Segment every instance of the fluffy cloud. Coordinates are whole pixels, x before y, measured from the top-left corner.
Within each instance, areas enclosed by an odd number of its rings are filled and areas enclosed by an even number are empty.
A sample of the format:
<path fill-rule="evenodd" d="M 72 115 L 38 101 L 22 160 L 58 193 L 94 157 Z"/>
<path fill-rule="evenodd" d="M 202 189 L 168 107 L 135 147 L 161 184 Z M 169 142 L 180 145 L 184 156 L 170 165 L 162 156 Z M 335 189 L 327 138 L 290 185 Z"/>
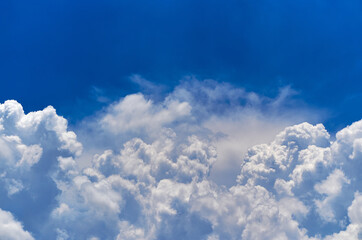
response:
<path fill-rule="evenodd" d="M 335 221 L 335 217 L 333 211 L 333 203 L 336 197 L 340 195 L 342 188 L 343 184 L 350 184 L 350 181 L 347 179 L 342 171 L 338 169 L 336 169 L 324 180 L 322 182 L 315 185 L 315 189 L 319 194 L 323 194 L 327 197 L 321 200 L 316 200 L 316 204 L 317 210 L 322 219 L 326 221 Z"/>
<path fill-rule="evenodd" d="M 221 83 L 211 80 L 199 81 L 191 77 L 186 79 L 170 93 L 157 95 L 152 97 L 140 93 L 129 95 L 112 104 L 101 111 L 92 118 L 88 118 L 78 126 L 78 134 L 82 142 L 89 149 L 94 150 L 94 154 L 106 149 L 117 150 L 126 142 L 135 137 L 140 138 L 147 142 L 151 142 L 162 136 L 162 132 L 169 128 L 176 133 L 178 142 L 185 142 L 189 136 L 194 135 L 202 136 L 212 141 L 212 145 L 216 147 L 219 161 L 215 162 L 210 174 L 213 181 L 223 184 L 229 187 L 233 185 L 238 174 L 240 163 L 240 158 L 246 153 L 248 148 L 258 144 L 271 141 L 276 134 L 287 126 L 307 120 L 314 121 L 320 117 L 313 110 L 300 107 L 293 97 L 295 93 L 290 87 L 281 88 L 278 94 L 273 98 L 262 96 L 231 85 L 227 83 Z M 152 92 L 159 92 L 153 85 Z M 90 133 L 94 137 L 89 137 Z"/>
<path fill-rule="evenodd" d="M 362 147 L 362 120 L 338 132 L 335 137 L 330 135 L 322 124 L 302 123 L 286 127 L 287 121 L 299 121 L 303 114 L 299 115 L 285 103 L 293 92 L 290 88 L 284 88 L 276 98 L 267 98 L 232 86 L 211 81 L 191 81 L 180 85 L 162 100 L 153 100 L 140 93 L 124 97 L 82 123 L 84 127 L 78 129 L 80 137 L 68 129 L 66 120 L 58 115 L 51 106 L 41 111 L 25 114 L 20 104 L 14 101 L 8 101 L 0 105 L 0 177 L 2 194 L 0 204 L 0 228 L 4 228 L 4 239 L 34 239 L 223 239 L 359 239 L 362 235 L 362 208 L 360 163 Z M 263 132 L 265 126 L 264 143 L 257 137 L 249 142 L 243 139 Z M 234 179 L 227 184 L 219 181 L 221 177 Z M 235 158 L 237 165 L 228 163 L 228 157 Z M 229 166 L 221 170 L 222 165 Z"/>
<path fill-rule="evenodd" d="M 0 209 L 0 238 L 6 240 L 34 240 L 34 239 L 28 231 L 24 231 L 23 226 L 17 221 L 14 218 L 10 212 L 4 211 Z"/>
<path fill-rule="evenodd" d="M 359 172 L 360 167 L 355 156 L 360 153 L 356 144 L 360 141 L 359 128 L 361 120 L 344 129 L 336 134 L 336 141 L 329 141 L 329 135 L 321 124 L 314 126 L 306 123 L 287 128 L 277 136 L 275 140 L 270 144 L 261 145 L 251 148 L 242 166 L 241 175 L 237 178 L 241 184 L 249 184 L 263 186 L 273 192 L 272 186 L 274 186 L 276 198 L 281 198 L 288 196 L 299 199 L 308 210 L 308 216 L 317 216 L 301 222 L 301 226 L 308 226 L 307 221 L 324 226 L 330 226 L 320 235 L 325 235 L 338 229 L 343 230 L 346 226 L 346 222 L 351 222 L 346 231 L 342 231 L 333 235 L 338 237 L 349 236 L 349 239 L 358 239 L 360 226 L 353 213 L 359 211 L 358 199 L 361 179 Z"/>
<path fill-rule="evenodd" d="M 21 105 L 14 100 L 10 100 L 0 105 L 0 190 L 2 194 L 1 199 L 1 207 L 5 210 L 13 212 L 25 226 L 27 228 L 36 234 L 40 234 L 42 230 L 37 227 L 42 222 L 36 223 L 36 221 L 43 221 L 48 218 L 55 201 L 55 197 L 59 191 L 51 177 L 52 172 L 58 167 L 57 157 L 80 156 L 82 149 L 82 145 L 77 141 L 75 133 L 67 130 L 67 121 L 63 118 L 57 115 L 54 107 L 48 107 L 41 111 L 25 114 Z M 21 229 L 20 223 L 12 221 L 8 212 L 4 212 L 3 215 L 8 217 L 3 219 L 16 229 Z M 19 231 L 19 239 L 30 239 L 30 234 L 24 231 L 23 236 Z M 3 238 L 6 239 L 18 239 L 16 238 Z"/>
<path fill-rule="evenodd" d="M 107 110 L 107 114 L 100 120 L 101 124 L 104 128 L 113 132 L 125 132 L 129 131 L 133 132 L 142 131 L 159 131 L 161 127 L 173 122 L 174 121 L 190 115 L 191 108 L 188 102 L 181 102 L 177 100 L 166 99 L 166 101 L 160 106 L 156 105 L 155 106 L 151 100 L 146 100 L 142 94 L 132 94 L 134 95 L 129 95 L 120 101 L 110 106 Z"/>

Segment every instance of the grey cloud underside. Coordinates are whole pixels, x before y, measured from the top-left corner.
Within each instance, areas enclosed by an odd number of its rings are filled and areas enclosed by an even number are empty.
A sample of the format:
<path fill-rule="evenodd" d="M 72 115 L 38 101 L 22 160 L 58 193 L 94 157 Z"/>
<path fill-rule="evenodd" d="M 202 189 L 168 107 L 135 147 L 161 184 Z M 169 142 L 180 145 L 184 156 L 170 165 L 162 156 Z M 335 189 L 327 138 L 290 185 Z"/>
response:
<path fill-rule="evenodd" d="M 84 125 L 94 128 L 82 145 L 74 132 L 68 130 L 67 121 L 58 115 L 52 107 L 36 112 L 25 114 L 20 104 L 15 101 L 8 101 L 0 105 L 0 226 L 0 239 L 222 239 L 360 239 L 362 235 L 362 177 L 361 173 L 362 147 L 362 120 L 339 131 L 335 137 L 331 137 L 322 124 L 313 125 L 306 122 L 284 128 L 288 121 L 278 124 L 291 115 L 295 116 L 296 111 L 282 105 L 288 98 L 288 88 L 273 100 L 223 84 L 195 81 L 190 84 L 180 85 L 161 102 L 155 102 L 141 94 L 130 95 L 114 103 Z M 251 136 L 246 127 L 253 125 L 261 134 L 263 126 L 278 129 L 280 133 L 270 132 L 266 136 L 274 135 L 268 144 L 246 145 L 238 141 L 241 132 L 231 126 L 235 124 L 245 132 L 245 137 Z M 223 163 L 231 168 L 235 168 L 226 158 L 239 153 L 237 173 L 231 186 L 225 186 L 213 178 L 213 171 L 219 171 L 220 175 L 227 177 L 224 170 L 219 170 Z M 225 149 L 225 143 L 245 145 L 239 147 L 246 150 Z M 79 129 L 83 138 L 87 136 L 84 129 Z M 297 123 L 302 118 L 294 118 Z"/>

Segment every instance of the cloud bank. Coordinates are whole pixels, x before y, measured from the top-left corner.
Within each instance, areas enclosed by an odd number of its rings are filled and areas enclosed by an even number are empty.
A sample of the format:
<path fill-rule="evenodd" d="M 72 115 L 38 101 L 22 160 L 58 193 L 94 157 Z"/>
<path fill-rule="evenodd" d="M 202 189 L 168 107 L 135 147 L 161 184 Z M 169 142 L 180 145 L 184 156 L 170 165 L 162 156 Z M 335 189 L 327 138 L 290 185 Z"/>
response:
<path fill-rule="evenodd" d="M 360 164 L 362 153 L 362 121 L 358 121 L 331 136 L 322 124 L 313 124 L 301 121 L 315 122 L 318 117 L 315 111 L 300 107 L 293 99 L 294 91 L 288 87 L 281 89 L 278 96 L 269 98 L 224 83 L 188 79 L 160 100 L 141 93 L 129 95 L 111 104 L 70 131 L 66 119 L 57 115 L 54 108 L 48 107 L 43 110 L 25 114 L 20 103 L 12 100 L 0 105 L 0 199 L 0 238 L 8 239 L 209 239 L 360 239 L 362 235 L 362 178 Z"/>

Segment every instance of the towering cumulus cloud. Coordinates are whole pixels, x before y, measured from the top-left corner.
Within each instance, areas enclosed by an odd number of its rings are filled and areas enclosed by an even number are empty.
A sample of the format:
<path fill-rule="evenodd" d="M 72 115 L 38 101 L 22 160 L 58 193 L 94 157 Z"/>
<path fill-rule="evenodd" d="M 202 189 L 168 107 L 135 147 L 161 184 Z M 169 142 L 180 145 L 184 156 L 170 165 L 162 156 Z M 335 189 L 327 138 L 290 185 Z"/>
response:
<path fill-rule="evenodd" d="M 117 239 L 121 240 L 142 239 L 206 239 L 210 240 L 223 239 L 362 239 L 362 164 L 362 121 L 356 122 L 331 137 L 322 124 L 299 123 L 303 120 L 315 121 L 313 110 L 298 108 L 291 103 L 293 91 L 289 88 L 281 89 L 279 95 L 274 98 L 269 98 L 224 84 L 208 81 L 191 80 L 177 87 L 162 100 L 153 98 L 140 93 L 127 96 L 115 102 L 77 126 L 75 132 L 68 130 L 67 121 L 56 114 L 54 108 L 48 107 L 41 111 L 25 114 L 20 104 L 15 101 L 7 101 L 0 106 L 0 239 Z"/>

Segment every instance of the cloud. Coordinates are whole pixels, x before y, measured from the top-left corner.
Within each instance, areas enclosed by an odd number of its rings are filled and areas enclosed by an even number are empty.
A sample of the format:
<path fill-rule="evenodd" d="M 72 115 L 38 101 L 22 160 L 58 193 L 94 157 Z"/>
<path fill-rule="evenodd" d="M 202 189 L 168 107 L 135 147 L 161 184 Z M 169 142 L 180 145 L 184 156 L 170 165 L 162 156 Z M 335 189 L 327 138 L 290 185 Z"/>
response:
<path fill-rule="evenodd" d="M 119 102 L 114 104 L 108 108 L 107 112 L 101 120 L 101 125 L 107 130 L 113 131 L 117 133 L 129 131 L 133 132 L 142 131 L 159 131 L 160 127 L 171 123 L 176 120 L 187 116 L 190 114 L 191 108 L 187 102 L 180 102 L 176 100 L 167 100 L 160 106 L 153 104 L 151 100 L 146 100 L 142 94 L 134 94 L 127 96 Z"/>
<path fill-rule="evenodd" d="M 0 238 L 6 240 L 34 240 L 34 239 L 29 232 L 24 230 L 22 224 L 17 221 L 16 221 L 11 213 L 0 209 Z"/>
<path fill-rule="evenodd" d="M 183 79 L 180 85 L 160 99 L 160 96 L 154 97 L 140 93 L 128 95 L 101 111 L 93 117 L 82 122 L 79 127 L 79 136 L 82 142 L 90 148 L 100 151 L 108 148 L 116 150 L 132 137 L 139 137 L 146 141 L 152 141 L 159 137 L 159 133 L 168 128 L 175 132 L 180 142 L 184 141 L 189 136 L 194 134 L 203 136 L 213 141 L 213 145 L 217 148 L 219 162 L 215 163 L 211 171 L 212 179 L 227 186 L 232 186 L 240 166 L 240 159 L 246 152 L 248 148 L 261 143 L 271 141 L 276 134 L 287 126 L 307 120 L 314 121 L 321 117 L 315 111 L 303 107 L 292 97 L 297 93 L 289 87 L 281 88 L 279 94 L 273 98 L 267 97 L 235 87 L 227 83 L 221 83 L 211 80 L 199 81 L 193 77 Z M 95 137 L 89 138 L 90 131 Z M 139 75 L 132 78 L 142 79 Z"/>
<path fill-rule="evenodd" d="M 348 216 L 351 222 L 347 227 L 345 231 L 342 231 L 338 233 L 336 233 L 331 236 L 327 236 L 325 240 L 331 240 L 338 239 L 342 240 L 349 239 L 360 239 L 362 236 L 362 220 L 361 216 L 362 204 L 362 197 L 360 193 L 356 192 L 352 203 L 348 208 Z"/>
<path fill-rule="evenodd" d="M 264 144 L 251 148 L 242 167 L 241 174 L 238 178 L 241 184 L 250 184 L 265 187 L 273 192 L 272 186 L 274 186 L 278 198 L 288 196 L 299 199 L 309 210 L 309 215 L 315 218 L 310 217 L 307 221 L 331 227 L 325 230 L 325 235 L 338 229 L 342 230 L 346 224 L 346 219 L 352 222 L 347 227 L 347 232 L 341 231 L 340 236 L 348 235 L 352 230 L 355 237 L 349 239 L 357 239 L 356 224 L 351 209 L 358 211 L 357 203 L 358 197 L 360 176 L 358 172 L 359 166 L 356 162 L 352 152 L 356 153 L 353 143 L 358 142 L 360 137 L 358 133 L 360 130 L 361 120 L 344 129 L 336 134 L 336 141 L 331 141 L 329 135 L 320 124 L 314 126 L 306 123 L 287 128 L 277 136 L 275 140 L 269 145 Z M 336 232 L 334 236 L 339 236 Z"/>
<path fill-rule="evenodd" d="M 41 111 L 33 112 L 25 114 L 21 105 L 12 99 L 0 105 L 0 171 L 1 208 L 14 214 L 24 225 L 28 229 L 37 235 L 43 230 L 38 227 L 39 224 L 43 224 L 52 210 L 55 201 L 55 198 L 59 191 L 51 177 L 52 173 L 58 166 L 57 157 L 81 156 L 82 146 L 77 140 L 74 132 L 67 130 L 67 120 L 57 115 L 54 107 L 48 107 Z M 22 239 L 31 239 L 25 235 L 18 235 Z"/>
<path fill-rule="evenodd" d="M 326 221 L 335 221 L 335 218 L 333 210 L 333 202 L 335 199 L 341 192 L 343 184 L 350 184 L 350 181 L 347 179 L 342 171 L 336 168 L 327 178 L 320 183 L 316 184 L 314 188 L 320 194 L 326 195 L 325 199 L 320 200 L 316 200 L 316 204 L 317 210 L 322 219 Z"/>
<path fill-rule="evenodd" d="M 225 84 L 212 81 L 198 81 L 194 79 L 177 87 L 161 101 L 150 99 L 141 93 L 125 96 L 93 116 L 84 120 L 81 127 L 76 128 L 77 133 L 68 130 L 67 121 L 56 114 L 54 108 L 48 107 L 41 111 L 25 114 L 20 104 L 14 101 L 8 101 L 0 105 L 0 155 L 1 187 L 0 216 L 4 216 L 4 224 L 11 223 L 23 238 L 50 239 L 241 239 L 357 239 L 361 236 L 362 221 L 360 214 L 362 208 L 360 163 L 361 156 L 362 120 L 354 123 L 331 136 L 322 124 L 298 123 L 306 112 L 313 114 L 313 110 L 299 109 L 287 105 L 293 91 L 286 87 L 276 98 L 270 98 Z M 226 184 L 217 178 L 225 177 L 233 179 Z M 294 121 L 299 124 L 285 125 Z"/>

